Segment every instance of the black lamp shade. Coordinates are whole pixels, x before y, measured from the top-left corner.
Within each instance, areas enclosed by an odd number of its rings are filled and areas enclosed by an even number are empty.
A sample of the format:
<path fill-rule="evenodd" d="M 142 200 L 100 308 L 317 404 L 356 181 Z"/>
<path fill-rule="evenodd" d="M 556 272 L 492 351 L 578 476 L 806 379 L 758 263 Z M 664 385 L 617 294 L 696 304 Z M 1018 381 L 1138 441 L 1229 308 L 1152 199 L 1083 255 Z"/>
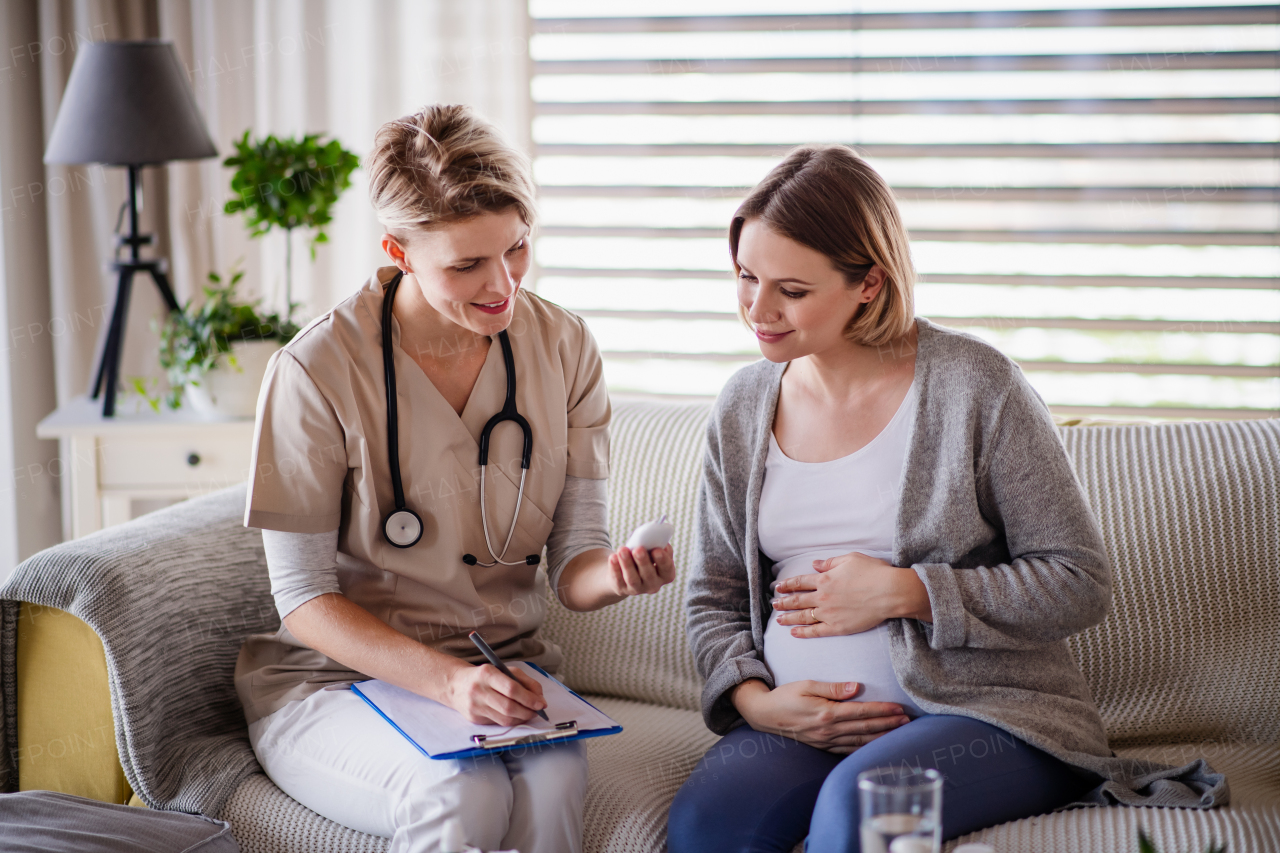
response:
<path fill-rule="evenodd" d="M 217 155 L 186 79 L 186 74 L 169 41 L 99 41 L 82 45 L 71 72 L 43 160 L 51 164 L 96 163 L 139 166 L 176 160 L 199 159 Z"/>

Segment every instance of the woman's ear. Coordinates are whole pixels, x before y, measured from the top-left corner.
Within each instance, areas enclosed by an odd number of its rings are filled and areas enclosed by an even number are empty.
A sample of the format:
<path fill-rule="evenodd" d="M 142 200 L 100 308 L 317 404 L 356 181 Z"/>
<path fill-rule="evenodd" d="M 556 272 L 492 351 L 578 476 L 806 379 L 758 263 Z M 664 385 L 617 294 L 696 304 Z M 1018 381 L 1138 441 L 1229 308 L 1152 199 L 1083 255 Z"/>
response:
<path fill-rule="evenodd" d="M 405 273 L 412 273 L 404 246 L 395 236 L 388 233 L 384 233 L 381 240 L 381 245 L 384 251 L 399 269 Z"/>
<path fill-rule="evenodd" d="M 868 303 L 875 299 L 886 283 L 887 275 L 883 269 L 877 265 L 872 267 L 863 280 L 860 286 L 859 301 L 863 303 Z"/>

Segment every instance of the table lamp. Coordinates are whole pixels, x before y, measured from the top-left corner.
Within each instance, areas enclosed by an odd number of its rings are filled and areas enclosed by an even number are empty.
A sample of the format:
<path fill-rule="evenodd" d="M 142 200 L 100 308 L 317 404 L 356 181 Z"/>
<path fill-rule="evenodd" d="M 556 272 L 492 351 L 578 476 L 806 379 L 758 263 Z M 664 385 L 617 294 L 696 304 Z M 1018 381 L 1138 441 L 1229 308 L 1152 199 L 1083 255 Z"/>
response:
<path fill-rule="evenodd" d="M 186 79 L 186 74 L 169 41 L 150 40 L 83 43 L 74 63 L 44 156 L 46 164 L 100 163 L 128 168 L 128 234 L 117 235 L 116 256 L 111 268 L 117 273 L 117 290 L 111 318 L 90 396 L 95 400 L 103 394 L 103 417 L 113 417 L 123 340 L 133 275 L 143 270 L 151 275 L 170 311 L 179 310 L 162 258 L 142 259 L 139 247 L 152 243 L 152 234 L 138 234 L 138 178 L 141 167 L 176 160 L 201 159 L 217 155 Z M 128 259 L 120 260 L 118 250 L 128 246 Z"/>

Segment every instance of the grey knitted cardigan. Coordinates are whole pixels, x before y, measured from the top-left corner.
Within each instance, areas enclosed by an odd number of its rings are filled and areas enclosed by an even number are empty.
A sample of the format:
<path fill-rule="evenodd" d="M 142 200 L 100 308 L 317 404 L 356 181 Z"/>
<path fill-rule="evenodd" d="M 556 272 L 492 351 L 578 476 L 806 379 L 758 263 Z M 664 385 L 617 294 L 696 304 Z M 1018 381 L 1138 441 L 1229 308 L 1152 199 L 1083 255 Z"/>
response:
<path fill-rule="evenodd" d="M 1200 758 L 1180 768 L 1114 756 L 1087 682 L 1068 650 L 1066 638 L 1102 621 L 1111 605 L 1111 573 L 1100 530 L 1077 481 L 1048 410 L 1014 363 L 977 338 L 918 319 L 917 412 L 905 467 L 892 563 L 913 569 L 927 589 L 934 622 L 900 618 L 887 620 L 892 665 L 904 691 L 927 713 L 963 715 L 992 724 L 1102 781 L 1078 800 L 1062 807 L 1105 805 L 1215 807 L 1229 802 L 1228 781 Z M 774 685 L 763 655 L 764 630 L 770 616 L 771 563 L 757 548 L 757 516 L 771 431 L 785 365 L 761 361 L 737 372 L 719 396 L 712 414 L 696 508 L 697 543 L 691 556 L 686 601 L 690 644 L 705 685 L 701 704 L 707 726 L 721 735 L 744 722 L 728 698 L 731 688 L 750 677 Z"/>

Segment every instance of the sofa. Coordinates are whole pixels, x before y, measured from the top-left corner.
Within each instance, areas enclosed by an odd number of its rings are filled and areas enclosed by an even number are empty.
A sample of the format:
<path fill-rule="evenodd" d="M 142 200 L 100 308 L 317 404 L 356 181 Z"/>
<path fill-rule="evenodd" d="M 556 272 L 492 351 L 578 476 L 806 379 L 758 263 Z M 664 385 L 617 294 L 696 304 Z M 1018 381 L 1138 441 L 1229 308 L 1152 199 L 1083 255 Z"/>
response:
<path fill-rule="evenodd" d="M 1180 766 L 1200 756 L 1229 777 L 1231 804 L 1215 810 L 1109 807 L 1058 812 L 991 827 L 945 845 L 982 840 L 1003 853 L 1106 853 L 1136 850 L 1139 826 L 1167 853 L 1203 850 L 1210 841 L 1225 842 L 1232 853 L 1280 852 L 1280 420 L 1062 428 L 1063 439 L 1103 529 L 1114 563 L 1114 604 L 1105 622 L 1068 641 L 1100 707 L 1115 752 Z M 229 822 L 245 853 L 383 851 L 388 842 L 331 823 L 287 797 L 256 766 L 231 680 L 241 638 L 276 626 L 259 532 L 241 527 L 244 486 L 192 500 L 42 552 L 22 564 L 0 590 L 0 696 L 4 704 L 0 776 L 6 790 L 46 788 L 155 807 L 204 812 Z M 700 686 L 683 631 L 683 573 L 665 590 L 590 614 L 572 613 L 552 601 L 543 631 L 567 652 L 561 678 L 624 725 L 624 734 L 589 741 L 591 778 L 586 806 L 585 850 L 591 853 L 663 850 L 668 804 L 703 752 L 716 740 L 698 715 Z M 676 521 L 676 560 L 693 547 L 691 519 L 708 404 L 625 402 L 615 406 L 609 515 L 614 542 L 639 523 L 665 513 Z"/>

